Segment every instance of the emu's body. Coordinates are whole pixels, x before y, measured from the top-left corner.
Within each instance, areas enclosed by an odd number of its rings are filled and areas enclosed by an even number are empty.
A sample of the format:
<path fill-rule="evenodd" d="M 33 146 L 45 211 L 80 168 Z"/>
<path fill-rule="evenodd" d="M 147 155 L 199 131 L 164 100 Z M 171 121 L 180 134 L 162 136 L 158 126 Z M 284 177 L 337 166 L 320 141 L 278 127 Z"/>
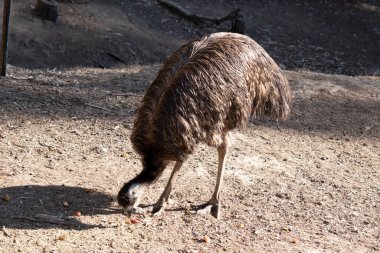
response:
<path fill-rule="evenodd" d="M 232 129 L 245 127 L 250 116 L 255 117 L 263 115 L 268 115 L 276 119 L 285 119 L 290 111 L 291 96 L 287 81 L 279 68 L 269 55 L 254 41 L 247 36 L 229 33 L 215 33 L 193 41 L 181 47 L 170 58 L 165 61 L 156 78 L 148 89 L 136 118 L 131 138 L 134 148 L 142 158 L 143 169 L 141 173 L 123 186 L 118 195 L 118 202 L 129 210 L 138 205 L 139 199 L 145 186 L 155 181 L 161 174 L 170 161 L 176 161 L 173 171 L 166 188 L 160 199 L 155 206 L 155 211 L 161 210 L 170 193 L 171 187 L 178 171 L 185 160 L 191 154 L 198 143 L 203 142 L 218 149 L 219 159 L 217 183 L 214 194 L 209 203 L 212 208 L 214 216 L 218 216 L 220 184 L 222 180 L 224 160 L 227 149 L 227 133 Z"/>

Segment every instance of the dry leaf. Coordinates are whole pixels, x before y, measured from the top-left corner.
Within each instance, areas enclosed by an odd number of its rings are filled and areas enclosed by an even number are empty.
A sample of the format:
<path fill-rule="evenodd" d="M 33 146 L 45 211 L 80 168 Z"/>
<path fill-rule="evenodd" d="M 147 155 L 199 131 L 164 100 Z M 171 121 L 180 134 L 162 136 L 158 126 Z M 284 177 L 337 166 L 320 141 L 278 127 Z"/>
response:
<path fill-rule="evenodd" d="M 10 196 L 8 194 L 4 194 L 3 196 L 2 194 L 2 200 L 6 202 L 8 202 L 10 200 Z"/>
<path fill-rule="evenodd" d="M 132 223 L 130 218 L 126 218 L 125 220 L 125 224 L 132 224 Z"/>
<path fill-rule="evenodd" d="M 211 241 L 210 236 L 209 238 L 206 234 L 202 239 L 203 242 L 208 243 Z"/>
<path fill-rule="evenodd" d="M 10 237 L 12 236 L 10 234 L 5 227 L 4 225 L 2 228 L 2 230 L 5 236 Z"/>
<path fill-rule="evenodd" d="M 85 193 L 90 193 L 94 192 L 94 190 L 89 188 L 87 188 L 83 191 L 85 191 Z"/>
<path fill-rule="evenodd" d="M 68 238 L 68 234 L 63 234 L 59 236 L 58 239 L 59 240 L 64 241 L 62 240 L 66 240 Z"/>
<path fill-rule="evenodd" d="M 125 152 L 120 155 L 120 156 L 126 158 L 129 156 L 129 152 Z"/>

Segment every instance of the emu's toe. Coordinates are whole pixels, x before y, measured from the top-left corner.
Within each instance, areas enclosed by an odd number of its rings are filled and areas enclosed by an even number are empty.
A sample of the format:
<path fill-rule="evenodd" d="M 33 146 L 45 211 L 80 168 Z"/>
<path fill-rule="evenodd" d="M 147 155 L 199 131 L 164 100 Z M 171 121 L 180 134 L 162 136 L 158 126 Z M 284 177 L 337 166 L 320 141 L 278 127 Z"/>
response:
<path fill-rule="evenodd" d="M 217 204 L 206 204 L 201 206 L 196 212 L 197 215 L 205 215 L 210 214 L 215 217 L 215 218 L 220 219 L 220 214 L 221 214 L 220 210 L 220 206 L 218 202 Z"/>
<path fill-rule="evenodd" d="M 166 204 L 165 202 L 161 203 L 157 203 L 153 205 L 145 206 L 147 207 L 140 207 L 134 212 L 142 214 L 150 213 L 154 216 L 158 216 L 162 214 L 164 211 Z"/>
<path fill-rule="evenodd" d="M 153 207 L 152 212 L 151 210 L 153 216 L 159 216 L 163 213 L 166 206 L 166 202 L 162 202 L 164 203 L 156 203 L 156 204 L 151 207 Z"/>

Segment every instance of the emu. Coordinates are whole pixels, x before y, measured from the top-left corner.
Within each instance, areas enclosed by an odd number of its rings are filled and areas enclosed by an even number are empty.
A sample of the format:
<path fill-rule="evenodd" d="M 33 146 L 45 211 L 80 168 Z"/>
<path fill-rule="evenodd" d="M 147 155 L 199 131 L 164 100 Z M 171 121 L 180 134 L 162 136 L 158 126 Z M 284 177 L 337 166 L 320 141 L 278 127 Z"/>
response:
<path fill-rule="evenodd" d="M 198 210 L 198 214 L 211 213 L 215 218 L 220 218 L 220 194 L 226 155 L 228 147 L 228 132 L 234 129 L 247 127 L 248 119 L 266 115 L 278 120 L 287 118 L 290 111 L 291 95 L 287 80 L 278 66 L 260 45 L 247 36 L 233 33 L 214 33 L 192 41 L 181 47 L 164 62 L 155 79 L 148 89 L 135 118 L 131 139 L 134 149 L 141 157 L 143 170 L 139 174 L 123 186 L 118 194 L 118 203 L 125 208 L 125 212 L 128 216 L 138 207 L 141 196 L 145 188 L 156 180 L 171 161 L 176 161 L 168 182 L 157 203 L 152 206 L 152 212 L 159 215 L 164 209 L 179 170 L 189 155 L 193 153 L 198 143 L 204 143 L 217 149 L 218 155 L 218 169 L 215 189 L 211 199 Z"/>

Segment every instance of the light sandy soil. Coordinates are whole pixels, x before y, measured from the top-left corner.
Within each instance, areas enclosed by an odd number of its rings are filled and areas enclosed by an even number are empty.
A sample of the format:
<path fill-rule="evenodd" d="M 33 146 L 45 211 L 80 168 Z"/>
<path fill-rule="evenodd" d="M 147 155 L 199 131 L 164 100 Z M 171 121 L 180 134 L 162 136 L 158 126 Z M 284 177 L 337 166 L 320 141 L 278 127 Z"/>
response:
<path fill-rule="evenodd" d="M 216 151 L 201 145 L 195 154 L 185 163 L 171 197 L 172 201 L 166 212 L 160 217 L 138 217 L 141 223 L 128 225 L 113 200 L 121 185 L 138 173 L 141 168 L 138 156 L 133 152 L 129 139 L 134 113 L 146 89 L 158 70 L 158 65 L 136 66 L 108 70 L 80 68 L 65 71 L 29 70 L 11 67 L 9 76 L 0 80 L 0 252 L 379 252 L 380 230 L 380 128 L 380 77 L 350 77 L 303 72 L 286 72 L 293 90 L 294 102 L 290 119 L 283 124 L 264 120 L 250 122 L 249 128 L 231 134 L 232 146 L 228 156 L 225 181 L 222 191 L 222 220 L 217 220 L 210 216 L 197 216 L 188 211 L 189 206 L 206 202 L 211 195 L 216 177 Z M 142 204 L 152 204 L 159 197 L 170 172 L 169 168 L 157 183 L 151 186 L 144 196 Z M 81 217 L 72 215 L 79 209 Z"/>

